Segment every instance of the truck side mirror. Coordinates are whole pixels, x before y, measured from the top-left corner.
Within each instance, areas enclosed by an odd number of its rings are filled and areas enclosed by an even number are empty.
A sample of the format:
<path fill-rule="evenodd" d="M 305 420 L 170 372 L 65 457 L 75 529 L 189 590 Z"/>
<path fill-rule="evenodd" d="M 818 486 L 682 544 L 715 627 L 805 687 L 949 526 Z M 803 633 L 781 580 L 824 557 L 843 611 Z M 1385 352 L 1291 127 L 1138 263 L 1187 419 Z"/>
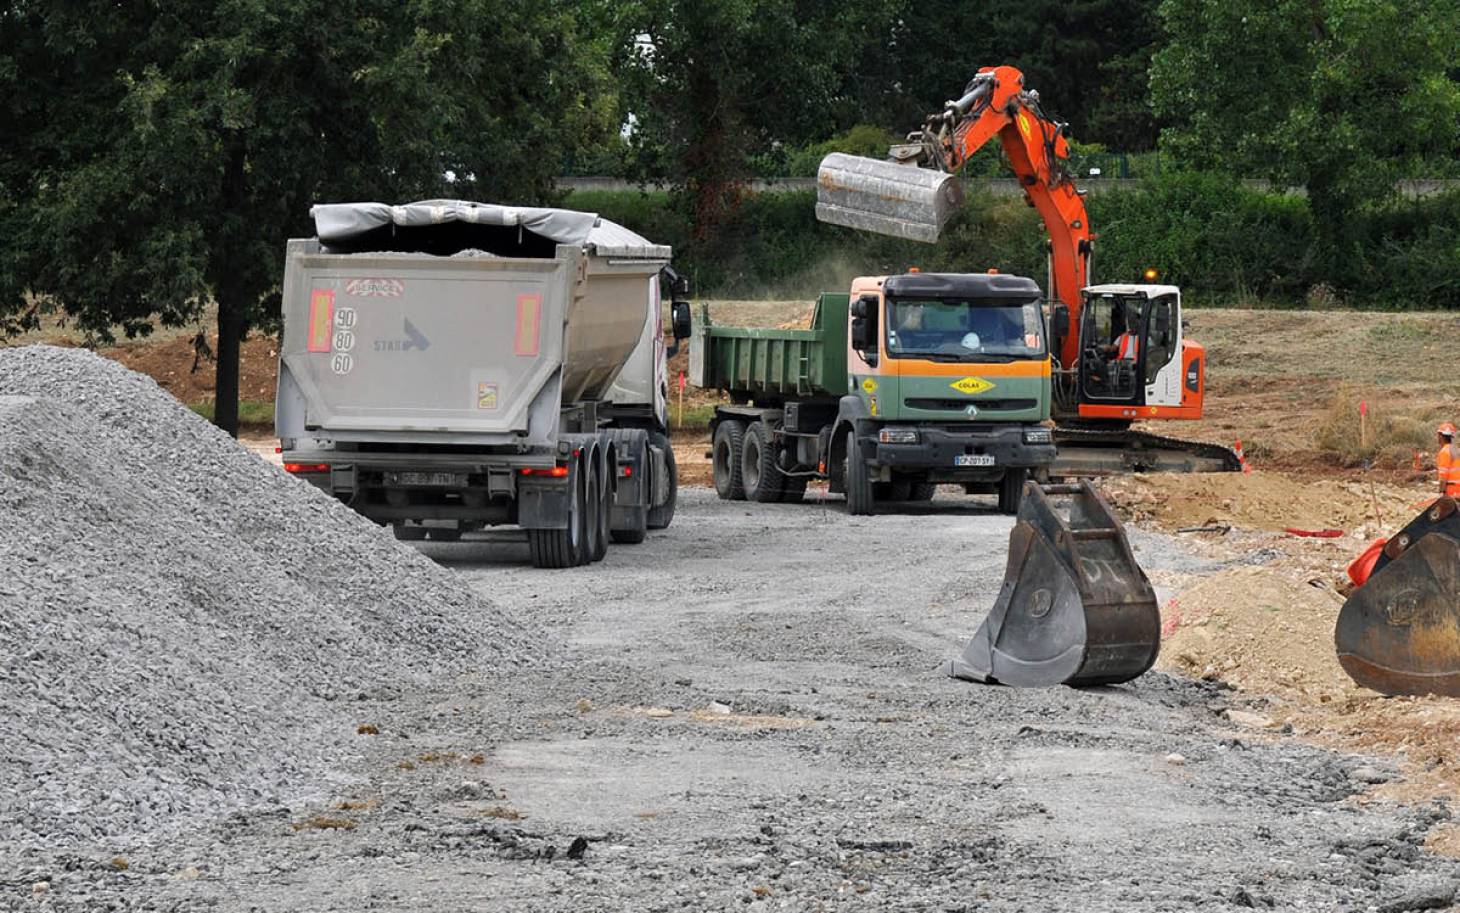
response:
<path fill-rule="evenodd" d="M 850 340 L 852 348 L 862 353 L 870 365 L 876 362 L 877 342 L 877 298 L 873 296 L 863 296 L 851 302 L 850 312 L 852 316 L 850 328 Z"/>
<path fill-rule="evenodd" d="M 1050 308 L 1050 336 L 1054 339 L 1063 339 L 1070 334 L 1070 305 L 1064 304 L 1057 304 Z"/>
<path fill-rule="evenodd" d="M 687 338 L 692 334 L 692 324 L 691 307 L 688 301 L 674 300 L 671 304 L 671 325 L 673 338 L 677 341 Z"/>

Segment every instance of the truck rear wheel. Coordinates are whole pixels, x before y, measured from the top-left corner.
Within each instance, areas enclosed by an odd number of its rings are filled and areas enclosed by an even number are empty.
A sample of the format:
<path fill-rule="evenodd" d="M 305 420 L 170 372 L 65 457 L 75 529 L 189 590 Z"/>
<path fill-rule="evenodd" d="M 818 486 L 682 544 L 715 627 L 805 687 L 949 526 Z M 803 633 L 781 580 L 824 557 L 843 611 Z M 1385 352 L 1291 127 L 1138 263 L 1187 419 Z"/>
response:
<path fill-rule="evenodd" d="M 585 499 L 587 510 L 587 522 L 589 531 L 587 563 L 600 561 L 607 553 L 609 541 L 609 524 L 611 515 L 612 489 L 603 475 L 600 463 L 596 458 L 587 472 L 588 490 Z"/>
<path fill-rule="evenodd" d="M 808 485 L 808 479 L 804 476 L 783 476 L 783 486 L 782 503 L 798 503 L 802 501 Z"/>
<path fill-rule="evenodd" d="M 751 424 L 745 433 L 742 454 L 742 481 L 746 499 L 764 503 L 780 502 L 784 494 L 784 477 L 779 467 L 771 440 L 770 430 L 762 420 Z"/>
<path fill-rule="evenodd" d="M 870 469 L 856 444 L 855 440 L 849 439 L 846 445 L 846 465 L 845 469 L 847 510 L 850 515 L 859 516 L 873 515 L 874 511 L 873 483 L 870 474 Z"/>
<path fill-rule="evenodd" d="M 719 498 L 727 500 L 744 500 L 746 496 L 743 483 L 742 466 L 742 457 L 745 428 L 739 420 L 728 419 L 720 422 L 716 428 L 712 444 L 712 464 L 715 487 Z"/>
<path fill-rule="evenodd" d="M 670 526 L 675 513 L 677 502 L 677 466 L 672 446 L 667 436 L 655 430 L 650 436 L 651 446 L 662 449 L 664 456 L 664 467 L 667 474 L 667 490 L 665 502 L 661 505 L 653 507 L 648 512 L 647 529 L 664 529 Z M 657 486 L 657 480 L 651 488 Z"/>
<path fill-rule="evenodd" d="M 904 502 L 909 501 L 913 483 L 905 480 L 897 480 L 890 482 L 878 482 L 873 484 L 873 491 L 875 500 L 883 502 Z"/>
<path fill-rule="evenodd" d="M 572 567 L 583 564 L 588 553 L 586 546 L 588 534 L 582 461 L 574 460 L 568 481 L 567 490 L 569 505 L 567 527 L 562 529 L 528 529 L 528 536 L 531 561 L 535 567 L 556 569 Z"/>
<path fill-rule="evenodd" d="M 1008 514 L 1017 514 L 1022 500 L 1023 487 L 1027 477 L 1027 470 L 1023 468 L 1007 468 L 999 483 L 998 492 L 998 506 L 1001 513 Z"/>

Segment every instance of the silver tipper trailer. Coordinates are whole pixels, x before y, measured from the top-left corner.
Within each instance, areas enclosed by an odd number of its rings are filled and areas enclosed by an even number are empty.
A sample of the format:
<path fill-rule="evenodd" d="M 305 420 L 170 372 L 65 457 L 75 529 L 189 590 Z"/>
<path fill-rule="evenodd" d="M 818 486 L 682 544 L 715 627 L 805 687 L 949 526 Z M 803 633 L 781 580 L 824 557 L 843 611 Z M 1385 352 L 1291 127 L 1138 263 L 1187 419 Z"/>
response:
<path fill-rule="evenodd" d="M 641 542 L 649 529 L 668 527 L 674 512 L 678 480 L 666 422 L 667 377 L 662 312 L 664 294 L 679 298 L 688 290 L 668 266 L 671 251 L 592 213 L 438 200 L 399 206 L 371 203 L 317 205 L 312 210 L 317 237 L 288 241 L 282 305 L 283 327 L 276 405 L 276 427 L 285 467 L 407 539 L 453 540 L 488 525 L 515 524 L 527 530 L 533 564 L 565 568 L 598 560 L 613 542 Z M 675 348 L 689 333 L 689 303 L 675 299 L 672 307 Z"/>

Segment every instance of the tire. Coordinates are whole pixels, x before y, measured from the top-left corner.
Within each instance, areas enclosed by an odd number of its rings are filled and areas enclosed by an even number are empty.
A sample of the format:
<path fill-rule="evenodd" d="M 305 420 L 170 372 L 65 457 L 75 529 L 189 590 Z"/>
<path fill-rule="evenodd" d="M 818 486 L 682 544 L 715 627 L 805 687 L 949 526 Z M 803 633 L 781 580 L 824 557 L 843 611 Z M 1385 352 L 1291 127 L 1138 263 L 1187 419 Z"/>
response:
<path fill-rule="evenodd" d="M 784 493 L 784 477 L 781 473 L 771 440 L 770 430 L 763 421 L 757 421 L 749 426 L 744 435 L 741 464 L 742 482 L 746 499 L 762 503 L 776 503 L 782 500 Z"/>
<path fill-rule="evenodd" d="M 848 439 L 846 447 L 846 468 L 845 472 L 847 509 L 848 515 L 859 516 L 868 516 L 874 513 L 873 483 L 870 476 L 870 470 L 854 440 Z"/>
<path fill-rule="evenodd" d="M 427 535 L 427 529 L 419 525 L 408 525 L 405 523 L 394 523 L 392 527 L 395 538 L 401 541 L 420 541 L 425 539 Z"/>
<path fill-rule="evenodd" d="M 590 538 L 591 544 L 590 561 L 596 562 L 601 560 L 606 556 L 610 540 L 610 527 L 612 511 L 613 488 L 602 467 L 602 462 L 595 461 L 591 477 L 593 481 L 596 497 L 589 503 L 596 504 L 596 515 L 593 519 L 593 534 Z"/>
<path fill-rule="evenodd" d="M 935 483 L 927 482 L 917 482 L 912 484 L 908 499 L 910 502 L 921 503 L 931 502 L 935 497 L 937 486 Z"/>
<path fill-rule="evenodd" d="M 647 519 L 647 528 L 656 530 L 668 528 L 673 520 L 677 503 L 677 467 L 673 449 L 666 435 L 656 431 L 650 434 L 650 444 L 663 450 L 668 480 L 666 502 L 662 505 L 649 508 Z"/>
<path fill-rule="evenodd" d="M 724 500 L 744 500 L 746 496 L 743 484 L 741 456 L 743 451 L 744 425 L 736 420 L 724 420 L 717 425 L 712 442 L 712 468 L 715 487 L 719 497 Z"/>
<path fill-rule="evenodd" d="M 1001 513 L 1013 515 L 1018 513 L 1019 507 L 1022 500 L 1023 487 L 1027 477 L 1027 470 L 1023 468 L 1010 468 L 1005 470 L 1005 474 L 999 483 L 998 492 L 998 508 Z"/>
<path fill-rule="evenodd" d="M 427 529 L 427 534 L 432 541 L 443 542 L 455 542 L 460 541 L 462 534 L 462 530 L 458 528 L 446 527 L 431 527 Z"/>
<path fill-rule="evenodd" d="M 528 535 L 531 560 L 534 567 L 559 569 L 577 566 L 584 563 L 588 533 L 584 500 L 585 486 L 582 477 L 583 466 L 581 460 L 574 460 L 568 481 L 569 515 L 567 527 L 563 529 L 529 529 Z"/>

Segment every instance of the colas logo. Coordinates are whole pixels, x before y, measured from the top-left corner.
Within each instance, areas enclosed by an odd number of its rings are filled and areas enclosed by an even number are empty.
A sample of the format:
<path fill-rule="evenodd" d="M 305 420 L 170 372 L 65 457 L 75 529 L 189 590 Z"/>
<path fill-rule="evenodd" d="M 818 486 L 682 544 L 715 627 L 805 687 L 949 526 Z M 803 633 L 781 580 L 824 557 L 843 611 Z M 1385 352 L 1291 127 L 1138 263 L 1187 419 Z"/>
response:
<path fill-rule="evenodd" d="M 969 376 L 951 383 L 950 387 L 962 393 L 971 395 L 981 393 L 994 388 L 995 384 L 979 377 Z"/>
<path fill-rule="evenodd" d="M 374 342 L 374 351 L 405 351 L 414 349 L 422 352 L 430 347 L 430 342 L 411 322 L 407 317 L 403 321 L 403 331 L 405 338 L 401 339 L 379 339 Z"/>

